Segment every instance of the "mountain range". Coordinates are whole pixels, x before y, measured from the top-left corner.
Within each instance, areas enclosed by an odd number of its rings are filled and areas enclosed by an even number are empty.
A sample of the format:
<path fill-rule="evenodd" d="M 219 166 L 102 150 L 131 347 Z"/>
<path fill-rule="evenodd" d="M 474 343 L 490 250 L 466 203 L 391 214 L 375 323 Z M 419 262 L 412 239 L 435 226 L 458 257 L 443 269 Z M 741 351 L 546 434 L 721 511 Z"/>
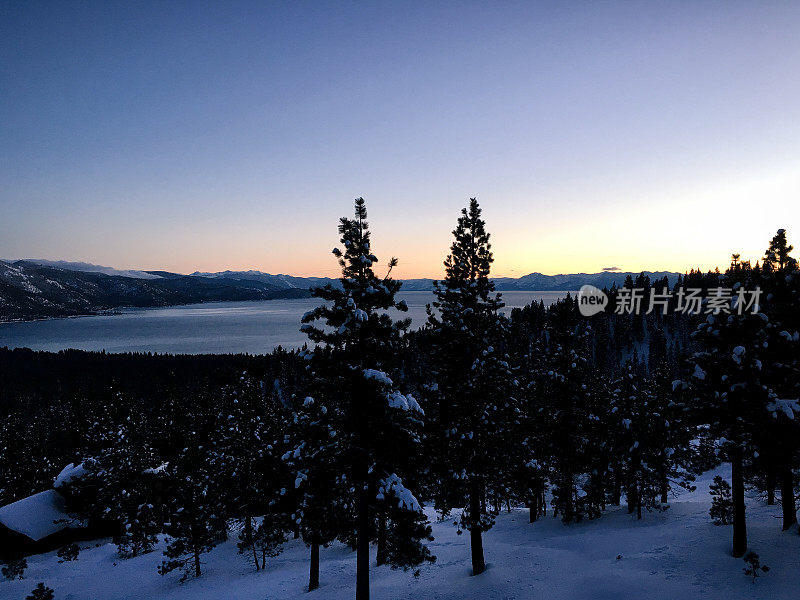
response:
<path fill-rule="evenodd" d="M 532 273 L 519 277 L 498 277 L 493 280 L 498 291 L 535 291 L 539 292 L 552 291 L 578 290 L 584 285 L 592 285 L 599 288 L 610 287 L 614 284 L 621 286 L 629 275 L 635 279 L 639 273 L 616 271 L 604 271 L 600 273 L 574 273 L 567 275 L 545 275 L 541 273 Z M 202 273 L 198 271 L 190 275 L 196 277 L 216 278 L 243 281 L 259 281 L 273 285 L 282 289 L 307 289 L 312 286 L 334 283 L 338 280 L 321 277 L 295 277 L 291 275 L 272 275 L 258 271 L 221 271 L 217 273 Z M 403 279 L 403 292 L 428 292 L 433 290 L 433 279 Z M 645 271 L 651 280 L 667 277 L 671 286 L 680 274 L 668 271 Z"/>
<path fill-rule="evenodd" d="M 582 285 L 590 284 L 601 289 L 605 287 L 609 288 L 614 284 L 621 286 L 629 275 L 634 279 L 639 273 L 615 271 L 606 271 L 589 275 L 585 273 L 573 274 L 547 275 L 539 273 L 533 273 L 517 278 L 493 278 L 497 291 L 578 291 Z M 196 272 L 190 275 L 194 276 L 244 281 L 258 281 L 270 284 L 283 289 L 307 289 L 312 286 L 323 285 L 327 283 L 336 283 L 336 279 L 313 277 L 298 277 L 286 275 L 274 275 L 253 270 L 248 271 Z M 433 279 L 404 279 L 402 291 L 433 291 Z M 655 272 L 645 271 L 651 280 L 667 277 L 672 285 L 680 274 L 675 272 L 659 271 Z"/>
<path fill-rule="evenodd" d="M 119 270 L 90 263 L 26 259 L 12 261 L 0 259 L 0 321 L 10 321 L 98 314 L 125 307 L 153 307 L 221 301 L 265 300 L 310 297 L 310 288 L 331 283 L 337 285 L 337 279 L 318 277 L 299 277 L 281 274 L 275 275 L 253 270 L 248 271 L 196 272 L 189 275 L 160 271 Z M 636 277 L 637 273 L 606 271 L 600 273 L 549 275 L 532 273 L 519 278 L 498 278 L 494 280 L 498 291 L 575 291 L 587 283 L 600 288 L 622 285 L 628 276 Z M 429 291 L 433 289 L 433 279 L 409 279 L 403 281 L 403 291 Z M 660 271 L 646 273 L 652 279 L 667 276 L 673 284 L 679 273 Z"/>
<path fill-rule="evenodd" d="M 61 263 L 61 267 L 27 260 L 13 261 L 0 261 L 0 321 L 24 320 L 97 314 L 124 307 L 153 307 L 219 301 L 264 300 L 311 296 L 307 290 L 275 286 L 265 282 L 243 279 L 229 279 L 222 277 L 191 276 L 160 271 L 144 272 L 120 272 L 113 269 L 102 271 L 90 270 L 82 263 Z"/>

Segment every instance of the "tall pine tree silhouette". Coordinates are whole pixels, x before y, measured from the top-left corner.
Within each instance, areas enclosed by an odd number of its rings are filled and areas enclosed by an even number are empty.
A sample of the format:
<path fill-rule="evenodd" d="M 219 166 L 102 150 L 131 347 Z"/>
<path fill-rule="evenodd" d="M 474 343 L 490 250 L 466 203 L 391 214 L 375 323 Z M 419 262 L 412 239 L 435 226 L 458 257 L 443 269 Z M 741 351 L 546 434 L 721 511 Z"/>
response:
<path fill-rule="evenodd" d="M 372 534 L 376 503 L 391 495 L 399 499 L 398 509 L 420 514 L 420 505 L 402 483 L 408 456 L 413 456 L 418 440 L 417 428 L 424 413 L 415 399 L 399 392 L 391 378 L 403 332 L 409 327 L 410 319 L 394 320 L 387 310 L 407 311 L 407 304 L 394 298 L 402 284 L 389 276 L 397 261 L 394 257 L 389 261 L 387 274 L 381 278 L 372 268 L 379 261 L 372 251 L 365 202 L 359 197 L 355 202 L 355 219 L 341 218 L 339 228 L 343 249 L 333 249 L 343 272 L 337 287 L 329 284 L 311 292 L 326 302 L 303 316 L 301 329 L 321 347 L 309 356 L 317 397 L 327 408 L 328 427 L 335 432 L 336 448 L 326 448 L 327 460 L 334 465 L 348 465 L 347 471 L 338 474 L 339 480 L 347 482 L 349 495 L 355 499 L 352 510 L 355 514 L 357 562 L 356 600 L 367 600 L 369 596 L 369 545 Z M 426 535 L 424 528 L 409 528 L 404 531 Z"/>
<path fill-rule="evenodd" d="M 504 323 L 498 311 L 503 305 L 489 276 L 493 258 L 489 239 L 477 200 L 473 198 L 458 220 L 450 253 L 444 262 L 446 278 L 434 284 L 436 300 L 428 310 L 432 335 L 433 393 L 442 445 L 439 470 L 440 510 L 446 512 L 460 504 L 459 498 L 467 497 L 468 501 L 459 525 L 470 532 L 473 574 L 478 575 L 486 569 L 481 534 L 493 525 L 493 515 L 487 507 L 486 493 L 493 486 L 497 489 L 506 482 L 506 472 L 517 467 L 507 464 L 507 448 L 503 448 L 503 437 L 520 417 L 513 394 L 514 380 L 504 349 Z"/>

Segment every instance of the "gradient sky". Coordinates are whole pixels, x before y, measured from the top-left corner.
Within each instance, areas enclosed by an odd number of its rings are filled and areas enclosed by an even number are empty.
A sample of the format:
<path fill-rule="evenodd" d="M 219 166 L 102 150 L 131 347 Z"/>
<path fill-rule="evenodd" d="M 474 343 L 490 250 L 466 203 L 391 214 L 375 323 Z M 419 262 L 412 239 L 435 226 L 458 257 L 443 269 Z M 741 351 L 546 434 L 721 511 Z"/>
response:
<path fill-rule="evenodd" d="M 0 257 L 81 260 L 124 268 L 166 269 L 181 272 L 248 268 L 301 275 L 334 275 L 337 217 L 352 213 L 352 198 L 366 198 L 376 251 L 382 262 L 397 254 L 400 277 L 439 276 L 458 212 L 471 195 L 480 199 L 495 248 L 495 275 L 595 271 L 612 266 L 630 270 L 725 266 L 732 251 L 757 259 L 779 226 L 800 246 L 800 2 L 521 3 L 171 2 L 0 2 Z"/>

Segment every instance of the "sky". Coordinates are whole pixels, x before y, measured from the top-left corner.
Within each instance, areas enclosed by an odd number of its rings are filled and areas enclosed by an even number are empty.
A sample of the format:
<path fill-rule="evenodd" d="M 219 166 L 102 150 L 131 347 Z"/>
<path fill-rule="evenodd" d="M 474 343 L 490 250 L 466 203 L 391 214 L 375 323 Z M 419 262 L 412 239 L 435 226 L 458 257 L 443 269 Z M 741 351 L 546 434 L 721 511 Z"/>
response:
<path fill-rule="evenodd" d="M 0 257 L 78 260 L 117 267 L 182 272 L 252 269 L 298 275 L 334 276 L 338 217 L 351 215 L 354 197 L 366 198 L 376 253 L 382 262 L 399 257 L 398 277 L 439 277 L 460 209 L 477 196 L 492 237 L 496 276 L 592 272 L 611 267 L 634 271 L 726 267 L 732 251 L 756 260 L 779 227 L 800 247 L 800 3 L 794 2 L 418 2 L 0 2 Z"/>

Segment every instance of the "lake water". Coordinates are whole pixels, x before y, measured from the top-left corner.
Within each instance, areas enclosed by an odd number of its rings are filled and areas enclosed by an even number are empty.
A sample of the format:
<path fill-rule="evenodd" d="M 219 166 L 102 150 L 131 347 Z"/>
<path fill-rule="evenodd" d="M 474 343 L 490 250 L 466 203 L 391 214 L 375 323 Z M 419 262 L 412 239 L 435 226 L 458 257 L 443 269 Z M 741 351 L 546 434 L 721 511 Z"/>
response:
<path fill-rule="evenodd" d="M 210 303 L 162 308 L 138 309 L 124 309 L 121 314 L 0 324 L 0 347 L 27 347 L 35 350 L 56 351 L 71 348 L 85 350 L 115 352 L 147 352 L 192 354 L 213 353 L 267 353 L 279 345 L 288 348 L 301 347 L 308 339 L 299 330 L 301 316 L 320 303 L 317 298 L 262 301 Z M 506 306 L 505 312 L 541 299 L 548 305 L 565 296 L 566 292 L 511 291 L 501 293 Z M 407 301 L 413 329 L 422 326 L 426 319 L 425 305 L 433 300 L 432 292 L 400 292 L 397 297 Z"/>

